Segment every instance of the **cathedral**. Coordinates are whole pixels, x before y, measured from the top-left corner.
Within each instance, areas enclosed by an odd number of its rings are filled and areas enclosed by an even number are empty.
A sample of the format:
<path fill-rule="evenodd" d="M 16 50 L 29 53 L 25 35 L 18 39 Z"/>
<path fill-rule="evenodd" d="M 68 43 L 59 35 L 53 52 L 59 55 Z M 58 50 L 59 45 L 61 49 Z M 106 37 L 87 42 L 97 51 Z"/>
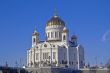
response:
<path fill-rule="evenodd" d="M 84 50 L 83 46 L 77 43 L 77 39 L 78 39 L 76 35 L 71 36 L 71 40 L 69 40 L 69 31 L 65 25 L 65 23 L 58 15 L 54 15 L 50 20 L 48 20 L 46 25 L 45 30 L 46 37 L 44 41 L 41 41 L 39 38 L 39 33 L 36 29 L 32 34 L 32 46 L 31 48 L 27 50 L 27 67 L 31 68 L 31 67 L 35 68 L 48 67 L 56 67 L 78 69 L 83 68 L 85 64 L 84 54 Z"/>

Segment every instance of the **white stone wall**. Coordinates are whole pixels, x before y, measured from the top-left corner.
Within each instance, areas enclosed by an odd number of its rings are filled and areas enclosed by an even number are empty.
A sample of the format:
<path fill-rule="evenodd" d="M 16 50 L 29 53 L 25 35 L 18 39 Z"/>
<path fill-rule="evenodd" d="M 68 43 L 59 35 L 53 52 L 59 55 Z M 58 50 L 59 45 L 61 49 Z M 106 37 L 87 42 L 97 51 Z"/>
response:
<path fill-rule="evenodd" d="M 68 57 L 67 53 L 67 49 L 66 46 L 67 46 L 66 44 L 62 42 L 54 43 L 52 45 L 52 41 L 51 43 L 46 42 L 42 42 L 44 43 L 41 43 L 35 46 L 26 52 L 28 53 L 27 56 L 28 57 L 27 60 L 28 58 L 27 62 L 31 65 L 27 65 L 30 67 L 34 67 L 37 66 L 33 64 L 38 63 L 42 62 L 40 61 L 46 62 L 48 61 L 49 63 L 47 64 L 52 63 L 53 65 L 54 66 L 62 66 L 60 67 L 67 65 L 67 63 L 65 64 L 61 64 L 68 61 L 67 58 L 68 60 L 67 55 Z M 80 44 L 78 48 L 78 49 L 75 47 L 68 47 L 69 51 L 68 50 L 69 56 L 69 67 L 71 68 L 78 69 L 78 67 L 81 68 L 83 67 L 82 61 L 84 64 L 84 49 Z M 48 53 L 48 58 L 44 58 L 44 54 L 47 53 Z M 53 53 L 55 53 L 55 57 L 53 60 Z M 35 54 L 38 54 L 38 58 L 37 55 Z M 42 65 L 37 65 L 40 66 Z M 37 57 L 37 59 L 35 58 Z M 79 65 L 78 63 L 79 61 Z"/>
<path fill-rule="evenodd" d="M 70 47 L 69 50 L 69 65 L 72 69 L 73 68 L 77 69 L 77 64 L 78 66 L 77 61 L 78 63 L 77 58 L 77 48 L 75 47 Z"/>
<path fill-rule="evenodd" d="M 79 60 L 80 68 L 82 68 L 85 63 L 84 54 L 84 50 L 83 46 L 79 45 Z"/>

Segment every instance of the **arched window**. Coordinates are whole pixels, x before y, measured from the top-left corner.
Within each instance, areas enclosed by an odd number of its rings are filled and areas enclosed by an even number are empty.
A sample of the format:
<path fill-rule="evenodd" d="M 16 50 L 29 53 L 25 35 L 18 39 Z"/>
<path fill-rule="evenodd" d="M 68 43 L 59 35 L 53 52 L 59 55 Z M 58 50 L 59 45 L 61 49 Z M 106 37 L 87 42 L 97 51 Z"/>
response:
<path fill-rule="evenodd" d="M 36 53 L 36 60 L 40 59 L 39 58 L 39 53 Z"/>
<path fill-rule="evenodd" d="M 61 36 L 61 32 L 59 32 L 59 39 Z"/>
<path fill-rule="evenodd" d="M 57 32 L 55 32 L 55 38 L 57 38 Z"/>
<path fill-rule="evenodd" d="M 58 38 L 58 32 L 56 32 L 56 38 Z"/>
<path fill-rule="evenodd" d="M 47 47 L 46 43 L 44 46 L 45 47 Z"/>
<path fill-rule="evenodd" d="M 35 43 L 35 38 L 33 38 L 33 42 Z"/>
<path fill-rule="evenodd" d="M 53 38 L 53 32 L 51 32 L 51 38 Z"/>
<path fill-rule="evenodd" d="M 64 34 L 63 39 L 64 40 L 66 40 L 66 36 Z"/>
<path fill-rule="evenodd" d="M 47 34 L 47 38 L 49 38 L 49 31 Z"/>

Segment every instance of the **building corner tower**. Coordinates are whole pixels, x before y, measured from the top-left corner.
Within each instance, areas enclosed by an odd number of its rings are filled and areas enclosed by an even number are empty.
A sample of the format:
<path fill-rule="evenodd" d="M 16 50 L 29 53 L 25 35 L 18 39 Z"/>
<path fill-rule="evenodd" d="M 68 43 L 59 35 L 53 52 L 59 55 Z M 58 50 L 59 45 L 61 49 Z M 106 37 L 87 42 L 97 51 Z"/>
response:
<path fill-rule="evenodd" d="M 39 41 L 39 34 L 36 29 L 35 29 L 33 33 L 32 34 L 32 47 L 38 43 Z"/>

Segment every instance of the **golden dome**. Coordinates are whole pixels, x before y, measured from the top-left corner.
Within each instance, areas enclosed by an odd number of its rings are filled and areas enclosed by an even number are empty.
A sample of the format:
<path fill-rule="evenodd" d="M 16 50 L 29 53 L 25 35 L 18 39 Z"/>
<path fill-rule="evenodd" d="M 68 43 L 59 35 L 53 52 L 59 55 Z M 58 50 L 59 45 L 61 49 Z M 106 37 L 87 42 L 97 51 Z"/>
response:
<path fill-rule="evenodd" d="M 32 34 L 33 36 L 38 35 L 40 34 L 36 31 L 35 30 Z"/>
<path fill-rule="evenodd" d="M 63 29 L 64 34 L 65 33 L 69 32 L 69 31 L 65 26 Z"/>
<path fill-rule="evenodd" d="M 54 16 L 47 22 L 47 26 L 58 25 L 65 26 L 65 25 L 64 21 L 57 16 L 56 15 Z"/>

